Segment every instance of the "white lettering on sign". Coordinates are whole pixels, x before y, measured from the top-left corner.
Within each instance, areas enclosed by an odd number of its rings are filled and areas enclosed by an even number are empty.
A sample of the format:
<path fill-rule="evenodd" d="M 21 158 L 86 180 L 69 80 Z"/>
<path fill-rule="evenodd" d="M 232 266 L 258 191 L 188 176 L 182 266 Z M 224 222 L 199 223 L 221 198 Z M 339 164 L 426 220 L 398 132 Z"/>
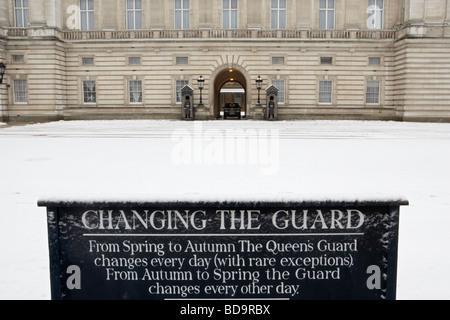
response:
<path fill-rule="evenodd" d="M 129 210 L 87 210 L 82 214 L 81 219 L 83 226 L 89 230 L 133 230 L 140 229 L 149 230 L 187 230 L 198 231 L 205 230 L 213 219 L 208 219 L 207 211 L 201 210 Z M 307 210 L 279 210 L 271 214 L 271 223 L 269 227 L 278 230 L 356 230 L 364 225 L 365 217 L 361 211 L 355 209 L 339 210 L 335 209 L 329 210 Z M 219 215 L 218 230 L 258 230 L 262 228 L 261 214 L 260 210 L 216 210 L 215 214 Z"/>

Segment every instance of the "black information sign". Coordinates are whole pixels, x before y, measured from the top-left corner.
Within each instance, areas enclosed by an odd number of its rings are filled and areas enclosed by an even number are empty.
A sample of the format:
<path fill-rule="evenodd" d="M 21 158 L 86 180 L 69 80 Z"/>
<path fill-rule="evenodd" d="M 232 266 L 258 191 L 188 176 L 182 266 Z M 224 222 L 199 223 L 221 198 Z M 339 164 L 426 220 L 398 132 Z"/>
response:
<path fill-rule="evenodd" d="M 408 205 L 406 200 L 393 201 L 353 202 L 197 202 L 97 203 L 40 201 L 38 205 L 47 207 L 49 237 L 52 299 L 131 299 L 135 300 L 202 299 L 262 299 L 285 300 L 316 299 L 396 299 L 397 248 L 400 205 Z"/>

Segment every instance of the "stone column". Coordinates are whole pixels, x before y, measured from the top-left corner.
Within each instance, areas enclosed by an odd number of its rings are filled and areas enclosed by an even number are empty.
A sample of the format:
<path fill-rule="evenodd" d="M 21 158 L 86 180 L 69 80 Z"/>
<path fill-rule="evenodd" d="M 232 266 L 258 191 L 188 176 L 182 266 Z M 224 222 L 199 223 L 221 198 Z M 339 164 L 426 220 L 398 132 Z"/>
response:
<path fill-rule="evenodd" d="M 405 3 L 405 20 L 408 21 L 416 23 L 419 22 L 423 22 L 424 17 L 425 5 L 425 0 L 406 0 Z"/>
<path fill-rule="evenodd" d="M 56 0 L 46 0 L 45 3 L 45 8 L 44 19 L 47 26 L 60 28 L 62 27 L 61 14 L 61 10 L 62 2 L 64 1 Z"/>
<path fill-rule="evenodd" d="M 0 1 L 0 26 L 9 26 L 9 10 L 8 1 Z"/>
<path fill-rule="evenodd" d="M 247 5 L 248 3 L 247 14 L 248 12 L 247 21 L 248 25 L 246 26 L 249 28 L 262 28 L 262 11 L 261 7 L 263 3 L 259 0 L 248 0 Z"/>
<path fill-rule="evenodd" d="M 199 15 L 198 19 L 199 19 L 198 23 L 198 27 L 201 29 L 211 29 L 213 25 L 213 20 L 212 22 L 213 14 L 213 5 L 212 7 L 213 2 L 210 0 L 202 0 L 200 1 L 199 2 Z"/>
<path fill-rule="evenodd" d="M 35 1 L 30 1 L 30 5 L 31 5 L 29 12 L 29 26 L 32 27 L 42 27 L 46 25 L 45 14 L 45 4 L 44 0 L 33 0 Z"/>
<path fill-rule="evenodd" d="M 104 29 L 110 30 L 114 30 L 119 28 L 117 19 L 117 15 L 118 5 L 116 1 L 105 1 L 101 3 L 101 11 L 99 12 L 95 11 L 95 20 L 99 20 L 97 16 L 98 16 L 100 12 L 103 14 L 103 24 L 101 27 Z"/>
<path fill-rule="evenodd" d="M 296 28 L 299 29 L 303 29 L 307 30 L 313 28 L 313 21 L 312 6 L 312 2 L 310 1 L 303 1 L 301 2 L 296 4 Z"/>
<path fill-rule="evenodd" d="M 362 1 L 358 0 L 348 1 L 345 2 L 345 10 L 342 10 L 342 17 L 336 17 L 335 20 L 342 20 L 344 23 L 343 27 L 348 30 L 355 29 L 368 29 L 367 23 L 368 15 L 367 11 L 368 5 L 368 1 Z M 361 14 L 362 11 L 365 14 Z"/>
<path fill-rule="evenodd" d="M 425 3 L 425 15 L 424 13 L 425 22 L 431 24 L 442 24 L 444 23 L 446 19 L 447 9 L 447 1 L 445 0 L 427 0 L 429 1 Z"/>
<path fill-rule="evenodd" d="M 146 9 L 150 11 L 149 13 L 150 19 L 149 26 L 150 24 L 150 29 L 164 29 L 165 27 L 170 28 L 168 29 L 173 28 L 173 22 L 167 26 L 165 24 L 165 16 L 166 12 L 165 5 L 165 1 L 161 0 L 151 0 L 150 2 L 150 6 Z"/>

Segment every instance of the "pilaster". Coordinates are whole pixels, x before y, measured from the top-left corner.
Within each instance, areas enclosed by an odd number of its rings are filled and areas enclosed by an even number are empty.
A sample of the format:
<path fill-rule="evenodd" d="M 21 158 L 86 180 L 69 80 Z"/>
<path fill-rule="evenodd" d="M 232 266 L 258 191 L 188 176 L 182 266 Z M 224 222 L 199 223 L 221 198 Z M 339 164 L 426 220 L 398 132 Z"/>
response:
<path fill-rule="evenodd" d="M 9 6 L 8 1 L 0 1 L 0 26 L 9 26 Z"/>
<path fill-rule="evenodd" d="M 46 4 L 44 0 L 32 0 L 34 1 L 30 1 L 30 5 L 29 16 L 29 26 L 32 27 L 41 27 L 46 26 L 46 22 L 45 11 Z"/>

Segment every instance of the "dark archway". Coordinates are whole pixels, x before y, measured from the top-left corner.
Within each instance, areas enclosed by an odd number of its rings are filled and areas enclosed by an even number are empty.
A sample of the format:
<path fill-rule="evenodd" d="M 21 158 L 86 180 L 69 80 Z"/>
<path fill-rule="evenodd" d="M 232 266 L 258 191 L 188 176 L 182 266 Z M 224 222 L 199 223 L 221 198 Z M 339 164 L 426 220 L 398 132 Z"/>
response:
<path fill-rule="evenodd" d="M 235 67 L 229 67 L 221 71 L 215 76 L 214 83 L 213 99 L 214 103 L 214 118 L 219 119 L 220 117 L 220 112 L 223 108 L 223 104 L 226 99 L 230 99 L 224 97 L 224 90 L 228 88 L 233 95 L 233 99 L 238 99 L 241 106 L 241 110 L 247 113 L 248 112 L 247 107 L 248 103 L 247 80 L 243 73 Z"/>

